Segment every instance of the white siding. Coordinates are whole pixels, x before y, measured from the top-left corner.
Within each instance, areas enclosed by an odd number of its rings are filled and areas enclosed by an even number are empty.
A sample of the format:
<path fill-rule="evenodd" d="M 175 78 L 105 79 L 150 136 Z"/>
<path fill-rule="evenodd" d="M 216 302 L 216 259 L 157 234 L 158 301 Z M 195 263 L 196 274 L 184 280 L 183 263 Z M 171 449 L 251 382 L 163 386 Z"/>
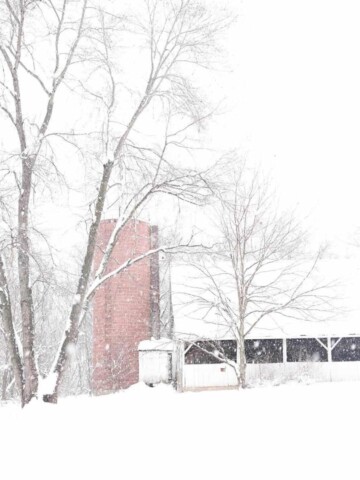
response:
<path fill-rule="evenodd" d="M 215 387 L 232 387 L 237 385 L 238 383 L 236 374 L 234 370 L 231 366 L 224 364 L 185 364 L 183 367 L 183 385 L 184 389 Z"/>

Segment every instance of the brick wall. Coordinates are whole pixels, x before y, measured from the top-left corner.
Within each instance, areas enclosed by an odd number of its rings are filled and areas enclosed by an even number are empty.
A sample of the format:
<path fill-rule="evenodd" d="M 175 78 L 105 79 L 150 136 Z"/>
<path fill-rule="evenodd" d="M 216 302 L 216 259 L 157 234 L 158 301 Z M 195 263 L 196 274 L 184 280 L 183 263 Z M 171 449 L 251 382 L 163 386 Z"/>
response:
<path fill-rule="evenodd" d="M 99 394 L 126 388 L 138 381 L 139 372 L 137 347 L 140 341 L 151 337 L 153 327 L 150 322 L 158 315 L 158 305 L 154 304 L 159 295 L 151 289 L 151 284 L 157 289 L 156 277 L 158 273 L 154 272 L 154 267 L 159 264 L 148 256 L 108 281 L 97 290 L 93 302 L 93 364 L 92 387 L 93 392 Z M 107 271 L 111 271 L 130 258 L 134 258 L 154 247 L 154 228 L 144 222 L 132 220 L 124 227 L 119 236 L 108 266 Z M 94 270 L 98 267 L 108 240 L 115 225 L 115 220 L 105 220 L 100 223 L 97 246 L 94 262 Z"/>

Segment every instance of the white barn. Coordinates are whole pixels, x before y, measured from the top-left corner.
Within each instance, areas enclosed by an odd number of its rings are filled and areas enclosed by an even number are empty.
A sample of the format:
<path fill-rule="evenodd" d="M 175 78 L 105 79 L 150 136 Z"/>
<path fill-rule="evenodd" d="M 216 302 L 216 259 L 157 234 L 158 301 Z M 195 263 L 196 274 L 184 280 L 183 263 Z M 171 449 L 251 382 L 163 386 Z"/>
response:
<path fill-rule="evenodd" d="M 286 318 L 281 319 L 268 317 L 257 325 L 246 338 L 245 345 L 247 364 L 247 384 L 252 385 L 270 382 L 276 384 L 288 381 L 327 381 L 360 380 L 360 294 L 360 265 L 350 259 L 344 260 L 328 260 L 322 264 L 322 274 L 327 275 L 332 271 L 342 280 L 341 301 L 341 308 L 335 316 L 318 321 L 297 320 Z M 153 358 L 146 367 L 144 351 L 140 351 L 140 371 L 148 373 L 140 374 L 140 379 L 152 384 L 162 381 L 175 382 L 179 390 L 191 390 L 213 388 L 235 388 L 239 383 L 234 365 L 237 361 L 237 348 L 236 335 L 218 315 L 204 313 L 202 306 L 188 300 L 192 290 L 198 288 L 200 278 L 192 275 L 191 266 L 177 265 L 172 268 L 172 299 L 174 315 L 174 329 L 172 341 L 161 353 L 154 347 L 161 348 L 166 342 L 154 343 Z M 150 362 L 153 366 L 160 361 L 161 365 L 151 372 Z M 219 351 L 226 356 L 226 363 L 220 359 Z M 145 346 L 151 351 L 151 341 Z M 165 370 L 169 375 L 165 381 Z"/>

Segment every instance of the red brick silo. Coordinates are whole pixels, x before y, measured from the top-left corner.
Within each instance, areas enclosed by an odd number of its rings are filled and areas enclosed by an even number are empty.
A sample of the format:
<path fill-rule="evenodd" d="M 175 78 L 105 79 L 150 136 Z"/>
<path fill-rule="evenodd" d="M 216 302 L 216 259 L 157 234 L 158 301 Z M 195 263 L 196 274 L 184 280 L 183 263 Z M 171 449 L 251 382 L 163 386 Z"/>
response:
<path fill-rule="evenodd" d="M 139 375 L 138 353 L 137 348 L 140 341 L 145 340 L 157 335 L 159 307 L 158 255 L 151 255 L 134 264 L 121 273 L 105 282 L 97 291 L 93 300 L 93 314 L 92 389 L 94 393 L 99 394 L 126 388 L 138 381 Z M 152 249 L 157 247 L 157 228 L 141 221 L 132 220 L 121 230 L 107 268 L 107 272 L 114 270 L 129 259 L 135 258 Z M 96 252 L 94 262 L 94 271 L 98 267 L 104 250 L 115 225 L 115 220 L 105 220 L 100 223 Z"/>

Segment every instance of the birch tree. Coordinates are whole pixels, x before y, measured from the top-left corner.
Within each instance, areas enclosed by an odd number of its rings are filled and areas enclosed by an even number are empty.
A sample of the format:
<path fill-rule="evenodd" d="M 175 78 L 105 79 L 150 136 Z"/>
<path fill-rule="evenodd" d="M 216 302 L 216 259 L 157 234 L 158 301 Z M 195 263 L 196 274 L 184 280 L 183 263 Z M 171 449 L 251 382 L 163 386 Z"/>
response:
<path fill-rule="evenodd" d="M 1 0 L 1 18 L 0 53 L 2 57 L 0 106 L 9 137 L 7 168 L 11 175 L 17 203 L 16 239 L 10 247 L 16 250 L 19 296 L 11 295 L 8 278 L 10 273 L 5 265 L 6 247 L 0 251 L 0 287 L 1 315 L 15 379 L 22 406 L 38 395 L 39 371 L 37 363 L 34 297 L 32 286 L 35 260 L 32 240 L 34 233 L 31 223 L 35 199 L 34 192 L 41 173 L 45 179 L 51 169 L 59 174 L 58 140 L 70 144 L 87 155 L 91 144 L 93 182 L 96 186 L 90 201 L 91 211 L 90 223 L 79 276 L 67 317 L 65 330 L 49 374 L 47 401 L 56 401 L 59 387 L 71 346 L 77 343 L 80 328 L 96 289 L 110 278 L 142 258 L 130 259 L 113 272 L 104 273 L 120 231 L 127 221 L 139 213 L 155 195 L 168 195 L 190 202 L 203 202 L 211 192 L 204 173 L 195 168 L 185 168 L 172 161 L 176 148 L 187 148 L 187 133 L 210 115 L 194 83 L 199 67 L 209 68 L 216 44 L 216 39 L 228 23 L 227 19 L 214 16 L 201 2 L 190 0 L 167 1 L 149 0 L 141 3 L 141 14 L 120 14 L 112 9 L 111 3 L 90 5 L 88 1 L 74 2 L 69 1 Z M 123 85 L 116 63 L 117 50 L 124 34 L 139 38 L 147 71 L 136 89 Z M 118 220 L 99 267 L 92 278 L 92 267 L 99 224 L 110 204 L 116 204 Z M 69 109 L 63 131 L 54 117 L 64 98 L 65 89 L 80 96 L 80 105 L 76 115 Z M 75 131 L 81 103 L 86 96 L 91 99 L 93 107 L 97 111 L 96 126 L 89 121 L 89 131 L 81 132 Z M 163 141 L 146 144 L 144 133 L 147 123 L 140 124 L 151 104 L 158 115 L 158 132 Z M 162 246 L 163 251 L 176 251 L 177 245 Z M 86 126 L 90 111 L 85 108 L 85 117 L 81 122 Z M 35 102 L 31 98 L 35 88 L 39 95 Z M 19 329 L 17 325 L 17 311 L 19 316 Z"/>

